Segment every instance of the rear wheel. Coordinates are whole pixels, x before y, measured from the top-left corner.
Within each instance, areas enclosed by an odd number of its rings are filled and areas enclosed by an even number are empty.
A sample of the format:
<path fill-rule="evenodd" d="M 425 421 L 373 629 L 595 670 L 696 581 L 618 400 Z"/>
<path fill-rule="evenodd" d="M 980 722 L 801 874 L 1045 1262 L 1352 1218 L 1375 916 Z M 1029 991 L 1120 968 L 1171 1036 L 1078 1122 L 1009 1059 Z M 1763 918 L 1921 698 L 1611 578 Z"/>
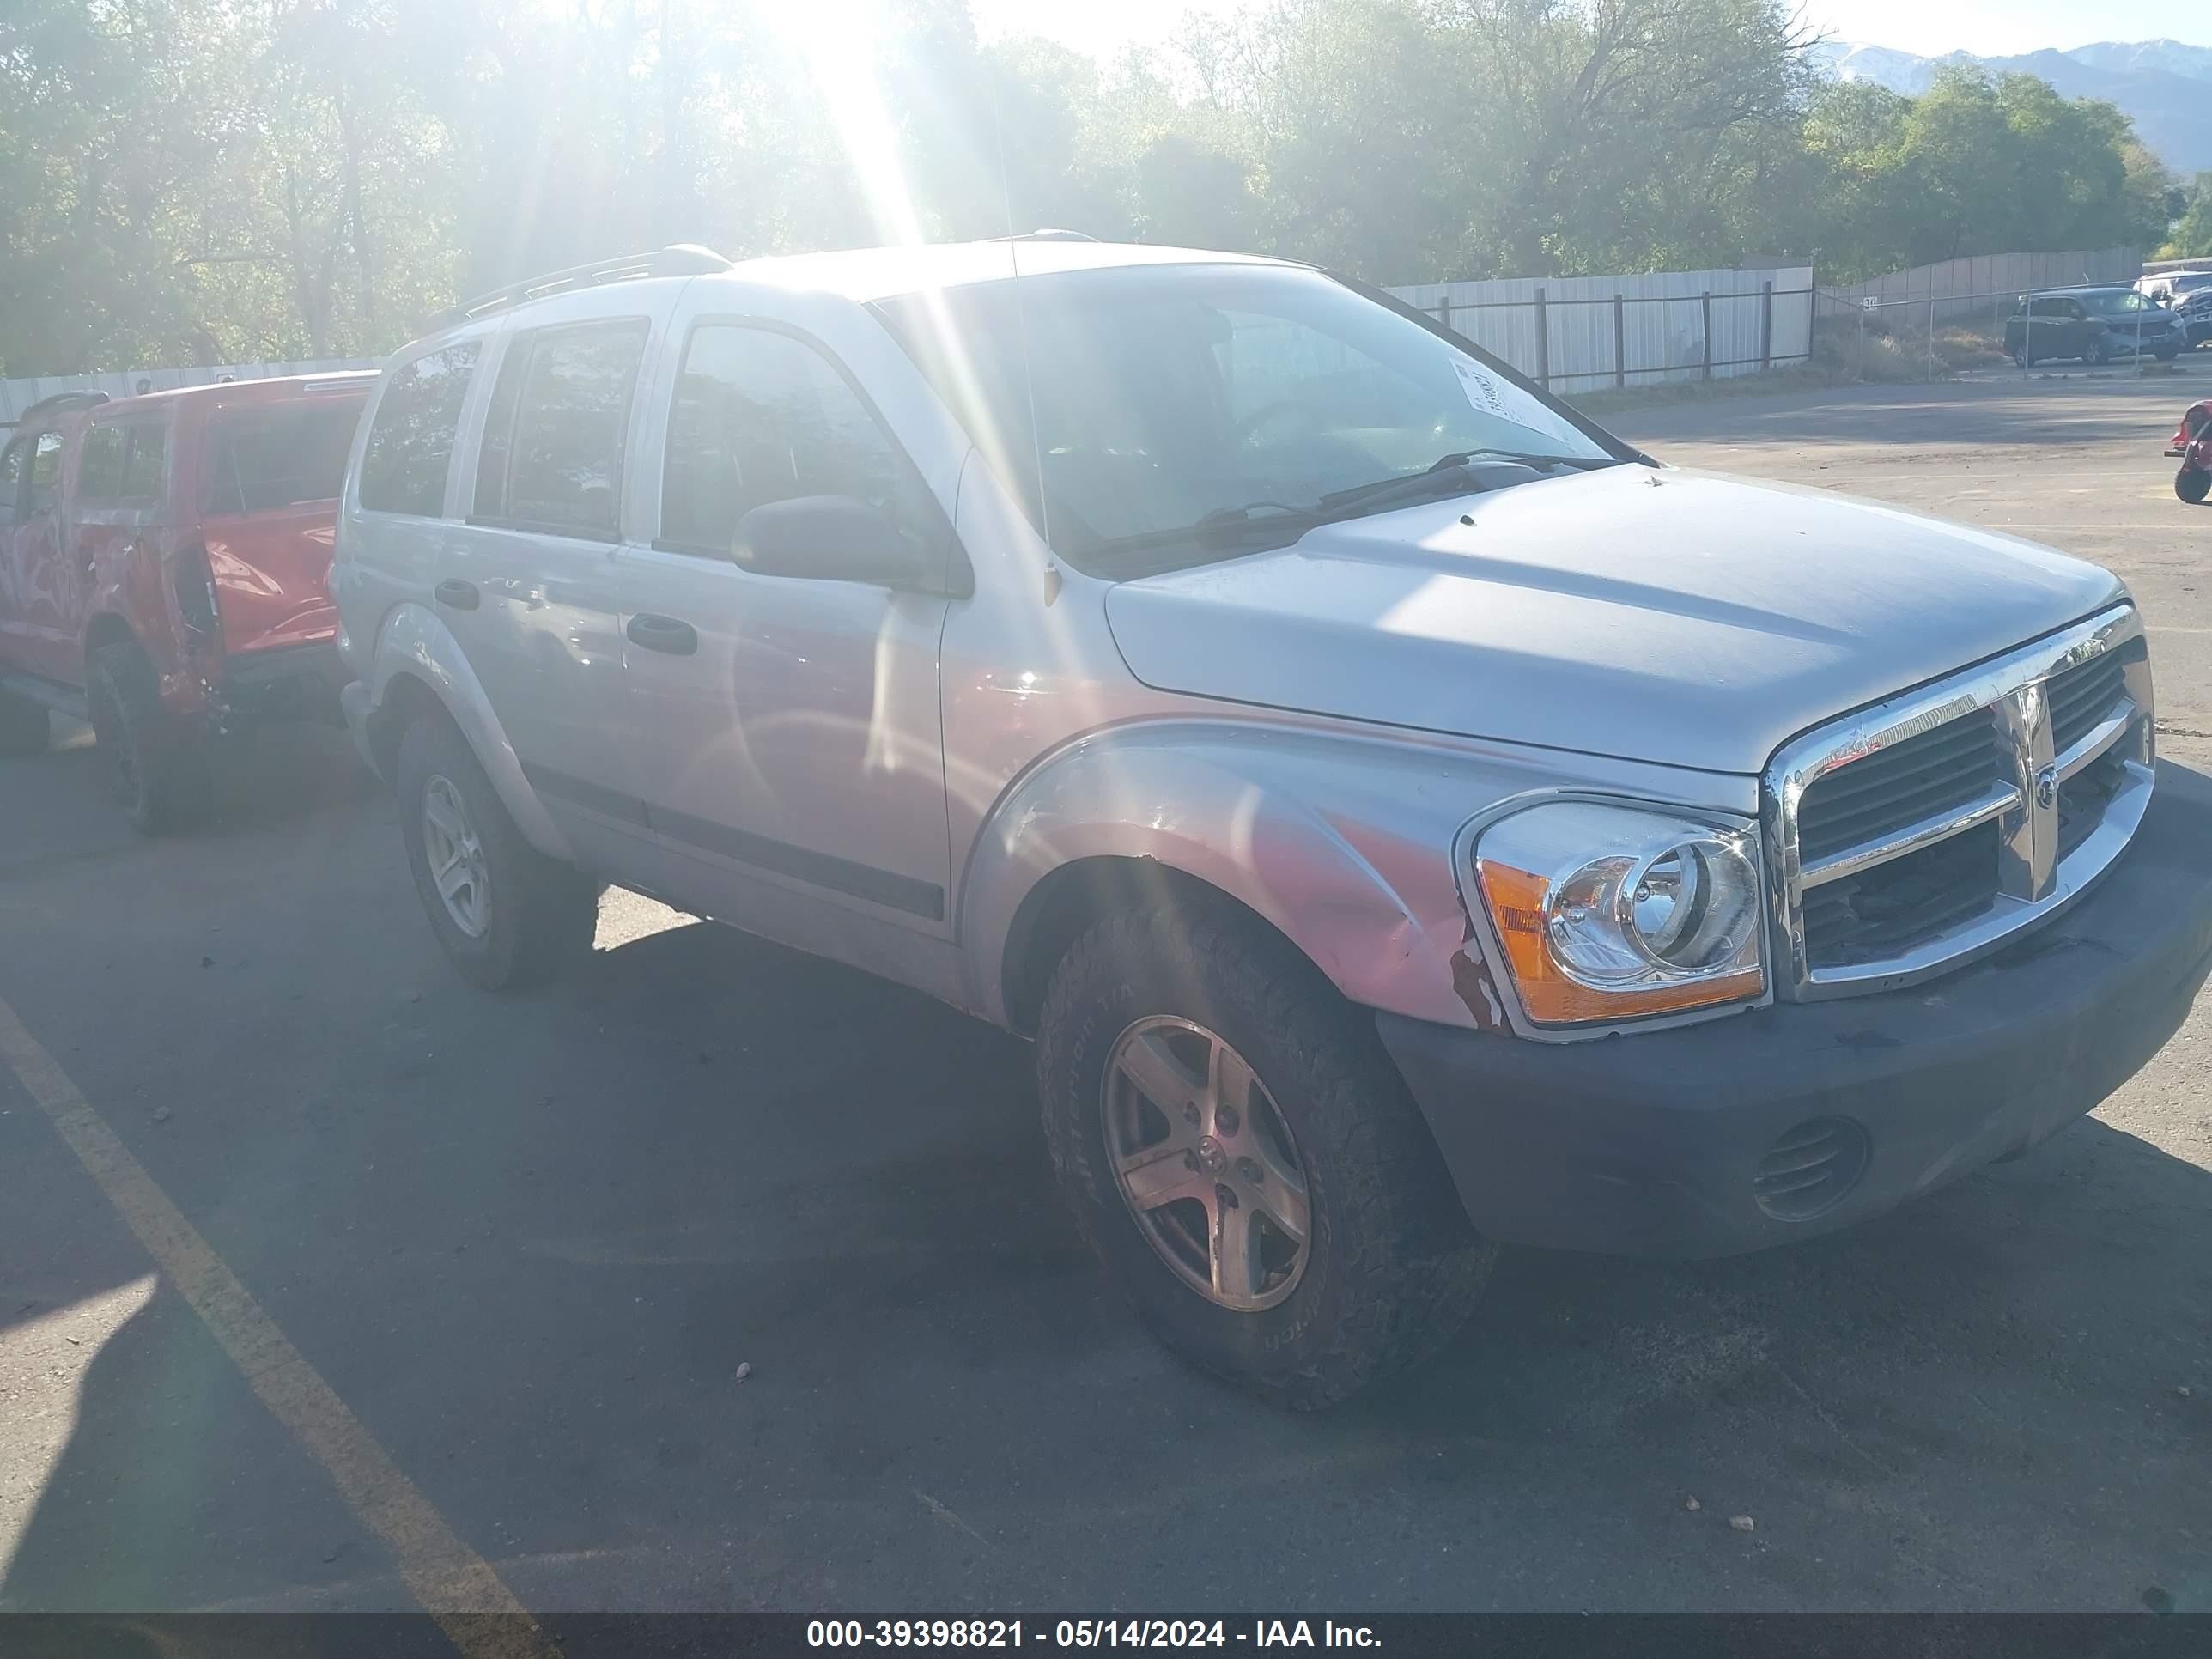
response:
<path fill-rule="evenodd" d="M 599 884 L 570 866 L 544 856 L 524 839 L 460 732 L 441 713 L 416 719 L 402 735 L 396 771 L 402 823 L 411 872 L 433 929 L 455 967 L 471 982 L 487 990 L 518 988 L 550 980 L 589 956 L 595 933 Z"/>
<path fill-rule="evenodd" d="M 51 740 L 51 725 L 48 711 L 43 705 L 9 691 L 0 690 L 0 756 L 20 757 L 44 753 Z"/>
<path fill-rule="evenodd" d="M 1041 1017 L 1036 1061 L 1048 1145 L 1079 1226 L 1154 1334 L 1190 1363 L 1283 1406 L 1323 1407 L 1427 1354 L 1449 1337 L 1480 1292 L 1496 1254 L 1469 1226 L 1425 1126 L 1371 1030 L 1309 962 L 1227 904 L 1200 902 L 1109 917 L 1078 939 L 1055 971 Z"/>
<path fill-rule="evenodd" d="M 2027 343 L 2024 342 L 2014 349 L 2014 357 L 2016 366 L 2024 370 L 2029 368 L 2034 360 L 2031 356 Z"/>
<path fill-rule="evenodd" d="M 2193 505 L 2203 504 L 2212 491 L 2212 471 L 2196 467 L 2187 467 L 2178 471 L 2174 483 L 2175 493 L 2184 502 Z"/>
<path fill-rule="evenodd" d="M 161 701 L 158 678 L 153 665 L 136 641 L 119 641 L 93 651 L 86 682 L 88 714 L 112 792 L 134 829 L 152 836 L 198 825 L 211 814 L 214 804 L 213 781 L 204 743 L 171 715 Z"/>

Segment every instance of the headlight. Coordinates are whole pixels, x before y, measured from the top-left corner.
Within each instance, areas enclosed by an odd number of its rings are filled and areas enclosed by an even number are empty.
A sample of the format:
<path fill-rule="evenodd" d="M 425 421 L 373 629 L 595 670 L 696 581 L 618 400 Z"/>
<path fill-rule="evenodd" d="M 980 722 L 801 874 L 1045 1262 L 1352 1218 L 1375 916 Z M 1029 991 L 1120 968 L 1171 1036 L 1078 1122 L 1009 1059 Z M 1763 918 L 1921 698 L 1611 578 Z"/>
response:
<path fill-rule="evenodd" d="M 1590 802 L 1556 801 L 1531 807 L 1485 828 L 1474 844 L 1474 874 L 1524 1006 L 1533 1022 L 1557 1025 L 1690 1010 L 1757 995 L 1763 988 L 1761 892 L 1754 833 L 1679 818 L 1663 812 Z"/>

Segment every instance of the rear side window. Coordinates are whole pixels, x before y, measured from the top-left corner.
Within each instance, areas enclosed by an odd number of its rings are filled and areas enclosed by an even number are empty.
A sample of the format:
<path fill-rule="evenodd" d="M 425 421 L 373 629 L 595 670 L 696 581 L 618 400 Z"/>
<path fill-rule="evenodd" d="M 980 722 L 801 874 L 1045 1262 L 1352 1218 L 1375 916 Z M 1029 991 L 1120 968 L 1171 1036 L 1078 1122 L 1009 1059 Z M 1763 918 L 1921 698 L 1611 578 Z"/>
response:
<path fill-rule="evenodd" d="M 345 464 L 360 413 L 360 403 L 348 398 L 341 402 L 307 402 L 227 415 L 216 421 L 210 435 L 205 510 L 213 516 L 249 515 L 337 499 L 341 490 Z M 442 498 L 444 478 L 441 471 L 435 483 L 436 495 Z"/>
<path fill-rule="evenodd" d="M 88 505 L 115 502 L 122 498 L 124 470 L 128 441 L 125 428 L 116 424 L 94 425 L 85 432 L 79 468 L 78 500 Z"/>
<path fill-rule="evenodd" d="M 30 452 L 32 441 L 27 437 L 15 441 L 0 453 L 0 525 L 13 521 L 25 461 Z"/>
<path fill-rule="evenodd" d="M 2070 317 L 2074 312 L 2073 302 L 2068 300 L 2053 298 L 2040 298 L 2031 301 L 2030 314 L 2038 317 Z"/>
<path fill-rule="evenodd" d="M 29 475 L 20 504 L 20 516 L 28 518 L 48 512 L 54 507 L 58 493 L 63 440 L 58 432 L 49 431 L 39 434 L 29 458 Z"/>
<path fill-rule="evenodd" d="M 755 507 L 801 496 L 832 495 L 856 497 L 895 519 L 912 522 L 916 482 L 893 440 L 836 368 L 812 347 L 787 335 L 753 325 L 715 325 L 699 327 L 688 343 L 671 414 L 660 536 L 666 542 L 720 552 L 733 547 L 738 520 Z"/>
<path fill-rule="evenodd" d="M 360 500 L 364 509 L 435 517 L 442 512 L 445 485 L 462 406 L 481 344 L 471 339 L 424 355 L 393 371 L 377 407 L 361 468 Z"/>
<path fill-rule="evenodd" d="M 611 540 L 618 534 L 623 457 L 634 391 L 649 327 L 642 319 L 544 329 L 520 336 L 510 346 L 492 397 L 479 461 L 474 512 L 477 518 L 564 534 Z"/>

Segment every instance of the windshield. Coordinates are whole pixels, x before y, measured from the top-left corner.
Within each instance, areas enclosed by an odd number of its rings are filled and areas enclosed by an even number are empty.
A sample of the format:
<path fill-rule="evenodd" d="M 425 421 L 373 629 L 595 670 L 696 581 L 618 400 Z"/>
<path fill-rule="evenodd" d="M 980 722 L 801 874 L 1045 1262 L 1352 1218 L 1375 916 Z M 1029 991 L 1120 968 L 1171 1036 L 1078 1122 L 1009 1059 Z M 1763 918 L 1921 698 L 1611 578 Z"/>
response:
<path fill-rule="evenodd" d="M 1318 272 L 1289 266 L 1160 265 L 1057 275 L 886 301 L 878 309 L 1060 551 L 1083 568 L 1115 568 L 1116 548 L 1158 545 L 1189 530 L 1188 557 L 1225 556 L 1255 544 L 1201 545 L 1202 520 L 1283 520 L 1276 540 L 1293 540 L 1314 515 L 1339 509 L 1324 496 L 1425 471 L 1444 457 L 1483 451 L 1589 464 L 1619 459 L 1558 407 L 1499 368 Z M 1024 331 L 1036 366 L 1033 395 L 1023 373 Z"/>

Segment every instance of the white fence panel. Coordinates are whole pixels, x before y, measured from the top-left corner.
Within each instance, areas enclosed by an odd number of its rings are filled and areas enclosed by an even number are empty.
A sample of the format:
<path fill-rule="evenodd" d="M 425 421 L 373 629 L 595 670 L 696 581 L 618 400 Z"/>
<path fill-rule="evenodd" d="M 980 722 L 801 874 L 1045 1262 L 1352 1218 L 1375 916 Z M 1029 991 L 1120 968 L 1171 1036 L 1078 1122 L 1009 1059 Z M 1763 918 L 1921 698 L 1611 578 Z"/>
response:
<path fill-rule="evenodd" d="M 1810 265 L 1614 276 L 1501 279 L 1403 286 L 1390 290 L 1558 392 L 1567 393 L 1671 380 L 1727 378 L 1806 361 L 1810 356 L 1814 276 Z"/>
<path fill-rule="evenodd" d="M 145 368 L 70 376 L 0 379 L 0 424 L 12 424 L 30 405 L 63 392 L 100 391 L 118 399 L 144 391 L 157 392 L 216 383 L 226 375 L 236 380 L 328 374 L 348 370 L 379 368 L 380 359 L 349 359 L 283 363 L 258 362 L 198 367 Z"/>

